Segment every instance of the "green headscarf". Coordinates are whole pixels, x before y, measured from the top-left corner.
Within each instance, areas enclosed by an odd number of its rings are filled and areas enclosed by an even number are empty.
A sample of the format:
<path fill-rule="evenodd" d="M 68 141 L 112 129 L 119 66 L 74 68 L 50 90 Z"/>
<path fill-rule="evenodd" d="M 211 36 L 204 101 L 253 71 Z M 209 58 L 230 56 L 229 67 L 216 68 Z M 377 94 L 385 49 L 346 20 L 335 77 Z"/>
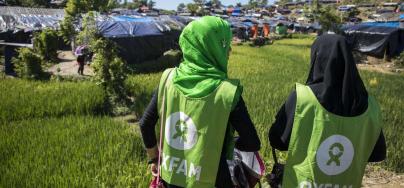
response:
<path fill-rule="evenodd" d="M 207 16 L 192 22 L 187 26 L 184 29 L 180 37 L 179 42 L 183 55 L 184 60 L 176 70 L 173 80 L 176 87 L 185 95 L 192 98 L 198 98 L 206 96 L 215 90 L 220 85 L 223 80 L 227 79 L 228 51 L 229 53 L 232 36 L 229 23 L 217 17 Z"/>

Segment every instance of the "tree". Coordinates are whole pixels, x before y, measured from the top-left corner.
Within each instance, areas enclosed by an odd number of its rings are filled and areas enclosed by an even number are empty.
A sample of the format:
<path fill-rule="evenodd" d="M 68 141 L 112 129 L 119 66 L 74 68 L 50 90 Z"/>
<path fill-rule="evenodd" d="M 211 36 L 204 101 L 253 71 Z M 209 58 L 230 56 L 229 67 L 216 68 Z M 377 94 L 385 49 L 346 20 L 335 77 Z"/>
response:
<path fill-rule="evenodd" d="M 341 20 L 339 16 L 338 16 L 333 8 L 329 6 L 327 6 L 319 10 L 318 17 L 318 21 L 320 24 L 322 28 L 322 31 L 333 31 L 339 34 L 341 25 Z"/>
<path fill-rule="evenodd" d="M 179 11 L 179 12 L 184 10 L 186 7 L 187 6 L 183 3 L 180 3 L 177 7 L 177 11 Z"/>
<path fill-rule="evenodd" d="M 137 2 L 140 4 L 138 5 L 143 6 L 147 6 L 148 2 L 147 0 L 141 0 Z"/>
<path fill-rule="evenodd" d="M 242 7 L 242 3 L 240 2 L 239 1 L 236 5 L 236 7 Z"/>
<path fill-rule="evenodd" d="M 260 0 L 259 5 L 262 7 L 264 7 L 268 5 L 268 0 Z"/>
<path fill-rule="evenodd" d="M 214 8 L 220 8 L 222 5 L 221 1 L 219 0 L 212 0 L 211 3 Z"/>
<path fill-rule="evenodd" d="M 247 4 L 248 9 L 254 9 L 258 7 L 258 2 L 255 0 L 249 0 L 248 5 Z"/>
<path fill-rule="evenodd" d="M 68 0 L 65 10 L 66 13 L 74 17 L 78 14 L 83 13 L 85 13 L 89 11 L 93 11 L 106 12 L 116 7 L 118 4 L 117 0 Z"/>
<path fill-rule="evenodd" d="M 149 9 L 153 9 L 154 5 L 155 7 L 155 2 L 153 0 L 149 0 L 147 4 L 147 5 Z"/>
<path fill-rule="evenodd" d="M 188 5 L 187 3 L 187 8 L 190 13 L 194 16 L 197 12 L 199 8 L 199 6 L 197 4 L 193 3 L 189 3 Z"/>

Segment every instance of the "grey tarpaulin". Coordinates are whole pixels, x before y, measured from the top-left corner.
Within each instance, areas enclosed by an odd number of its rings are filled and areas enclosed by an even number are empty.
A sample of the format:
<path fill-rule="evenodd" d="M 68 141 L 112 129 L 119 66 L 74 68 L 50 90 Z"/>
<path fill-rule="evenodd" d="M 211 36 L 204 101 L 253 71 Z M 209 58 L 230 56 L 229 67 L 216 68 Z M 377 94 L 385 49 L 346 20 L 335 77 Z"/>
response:
<path fill-rule="evenodd" d="M 399 55 L 404 49 L 404 30 L 396 27 L 379 26 L 375 24 L 361 24 L 357 25 L 349 26 L 344 29 L 344 33 L 348 41 L 354 45 L 354 49 L 372 56 L 378 57 L 382 57 L 385 55 L 392 57 Z"/>

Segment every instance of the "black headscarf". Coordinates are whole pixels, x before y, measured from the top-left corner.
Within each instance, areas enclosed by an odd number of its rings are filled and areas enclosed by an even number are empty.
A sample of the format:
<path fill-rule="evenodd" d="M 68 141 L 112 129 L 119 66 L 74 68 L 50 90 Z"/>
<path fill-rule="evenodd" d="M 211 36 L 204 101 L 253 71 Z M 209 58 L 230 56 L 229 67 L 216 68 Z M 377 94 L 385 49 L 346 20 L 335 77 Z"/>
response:
<path fill-rule="evenodd" d="M 343 36 L 337 35 L 323 35 L 316 40 L 312 46 L 311 51 L 311 69 L 306 84 L 311 87 L 320 103 L 329 111 L 338 115 L 345 116 L 356 116 L 362 113 L 367 109 L 368 101 L 368 94 L 359 74 L 353 57 L 351 48 L 348 44 Z"/>

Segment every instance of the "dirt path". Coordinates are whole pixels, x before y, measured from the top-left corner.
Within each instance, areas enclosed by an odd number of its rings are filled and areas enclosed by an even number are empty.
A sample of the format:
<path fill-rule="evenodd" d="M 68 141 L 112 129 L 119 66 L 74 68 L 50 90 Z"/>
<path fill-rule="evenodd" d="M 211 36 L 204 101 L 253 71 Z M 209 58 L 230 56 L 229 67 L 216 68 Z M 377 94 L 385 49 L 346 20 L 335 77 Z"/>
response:
<path fill-rule="evenodd" d="M 404 69 L 397 68 L 391 63 L 384 63 L 382 64 L 358 64 L 357 67 L 362 70 L 365 70 L 378 72 L 386 74 L 395 75 L 400 74 L 404 74 Z"/>
<path fill-rule="evenodd" d="M 76 58 L 72 52 L 70 51 L 61 51 L 59 52 L 58 53 L 58 58 L 60 59 L 60 63 L 55 65 L 54 65 L 47 70 L 55 75 L 68 76 L 76 76 L 80 77 L 77 72 L 78 68 L 78 66 L 76 62 Z M 86 65 L 85 64 L 84 72 L 84 76 L 93 76 L 94 74 L 93 70 L 90 66 Z"/>
<path fill-rule="evenodd" d="M 404 187 L 404 174 L 396 174 L 396 173 L 385 170 L 380 167 L 376 166 L 368 165 L 365 171 L 365 175 L 363 178 L 362 185 L 363 187 L 372 188 L 399 188 Z"/>

